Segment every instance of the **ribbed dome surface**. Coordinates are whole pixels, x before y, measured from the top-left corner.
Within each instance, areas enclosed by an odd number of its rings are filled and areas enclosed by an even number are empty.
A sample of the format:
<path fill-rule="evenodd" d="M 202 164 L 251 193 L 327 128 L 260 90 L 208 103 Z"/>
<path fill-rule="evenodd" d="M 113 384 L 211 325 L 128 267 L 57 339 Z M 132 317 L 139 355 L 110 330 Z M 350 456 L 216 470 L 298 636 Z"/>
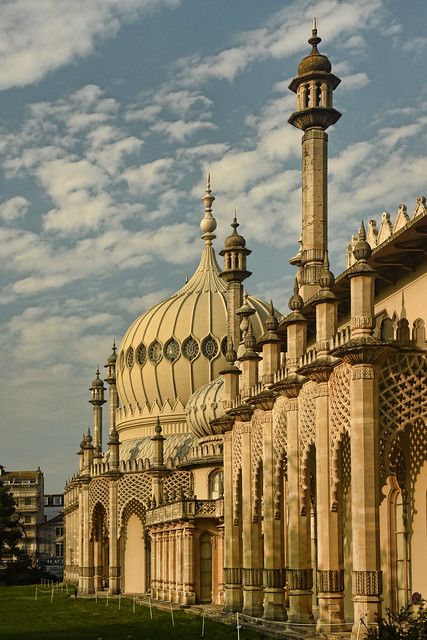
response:
<path fill-rule="evenodd" d="M 226 285 L 219 276 L 220 270 L 209 237 L 205 243 L 199 266 L 189 282 L 175 294 L 151 308 L 136 319 L 125 334 L 119 349 L 117 367 L 117 386 L 121 404 L 117 414 L 117 427 L 122 441 L 151 433 L 155 418 L 159 415 L 164 434 L 182 432 L 186 430 L 184 409 L 189 397 L 198 389 L 217 377 L 226 363 L 221 349 L 227 333 Z M 263 323 L 268 313 L 268 305 L 249 295 L 248 302 L 257 311 L 252 317 L 253 330 L 257 337 L 263 334 Z"/>
<path fill-rule="evenodd" d="M 332 68 L 329 59 L 324 55 L 317 53 L 319 52 L 313 53 L 312 51 L 309 55 L 302 59 L 298 66 L 298 76 L 302 76 L 307 74 L 319 72 L 324 73 L 330 73 Z"/>
<path fill-rule="evenodd" d="M 223 395 L 224 385 L 222 375 L 198 389 L 190 398 L 186 406 L 186 417 L 188 425 L 196 436 L 202 437 L 214 435 L 210 426 L 210 421 L 218 418 L 224 415 L 223 401 Z"/>

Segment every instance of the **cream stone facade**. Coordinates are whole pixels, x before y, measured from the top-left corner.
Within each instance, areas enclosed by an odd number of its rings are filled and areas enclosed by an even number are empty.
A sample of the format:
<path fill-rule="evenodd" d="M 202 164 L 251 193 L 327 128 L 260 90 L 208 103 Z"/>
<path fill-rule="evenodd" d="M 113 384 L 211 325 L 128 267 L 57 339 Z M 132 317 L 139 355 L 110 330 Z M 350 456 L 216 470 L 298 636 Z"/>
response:
<path fill-rule="evenodd" d="M 342 115 L 333 107 L 333 93 L 340 81 L 331 71 L 331 62 L 316 49 L 320 41 L 315 27 L 309 42 L 313 49 L 300 63 L 290 89 L 296 93 L 297 110 L 288 121 L 302 130 L 302 233 L 299 253 L 289 261 L 297 268 L 294 289 L 286 316 L 243 291 L 243 283 L 250 275 L 245 264 L 250 252 L 234 218 L 231 232 L 220 253 L 224 265 L 220 272 L 213 245 L 216 222 L 212 214 L 213 197 L 209 180 L 204 197 L 205 212 L 201 223 L 204 245 L 199 268 L 181 290 L 137 318 L 107 361 L 105 381 L 108 385 L 108 451 L 102 452 L 102 408 L 105 389 L 99 373 L 92 384 L 93 434 L 82 437 L 79 472 L 67 483 L 65 494 L 65 570 L 67 579 L 77 581 L 83 594 L 107 587 L 111 593 L 150 593 L 154 599 L 185 605 L 207 601 L 247 615 L 299 625 L 315 625 L 319 633 L 357 632 L 361 617 L 369 625 L 386 605 L 394 610 L 407 603 L 413 590 L 427 595 L 426 549 L 427 545 L 427 377 L 426 373 L 427 263 L 427 213 L 425 196 L 418 197 L 412 213 L 401 203 L 394 221 L 384 212 L 381 223 L 362 224 L 347 248 L 347 269 L 335 279 L 328 266 L 327 128 Z"/>

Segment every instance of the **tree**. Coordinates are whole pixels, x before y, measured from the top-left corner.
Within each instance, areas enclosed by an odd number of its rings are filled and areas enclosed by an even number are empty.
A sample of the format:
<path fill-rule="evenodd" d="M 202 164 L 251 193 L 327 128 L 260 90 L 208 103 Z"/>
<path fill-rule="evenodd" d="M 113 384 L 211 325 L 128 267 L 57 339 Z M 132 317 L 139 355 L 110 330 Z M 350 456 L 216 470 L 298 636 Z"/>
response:
<path fill-rule="evenodd" d="M 15 500 L 6 486 L 0 480 L 0 561 L 6 559 L 11 559 L 18 553 L 18 544 L 22 537 L 22 530 L 19 524 L 15 506 Z"/>

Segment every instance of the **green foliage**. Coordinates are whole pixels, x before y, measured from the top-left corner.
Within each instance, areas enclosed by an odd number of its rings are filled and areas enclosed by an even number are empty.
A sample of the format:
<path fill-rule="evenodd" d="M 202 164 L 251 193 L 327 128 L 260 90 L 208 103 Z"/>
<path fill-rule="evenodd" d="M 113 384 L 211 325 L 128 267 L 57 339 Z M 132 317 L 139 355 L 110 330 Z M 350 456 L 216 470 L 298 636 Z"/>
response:
<path fill-rule="evenodd" d="M 22 537 L 22 529 L 19 524 L 17 518 L 14 499 L 7 487 L 0 481 L 0 561 L 11 558 L 17 554 L 18 549 L 18 545 Z"/>
<path fill-rule="evenodd" d="M 397 614 L 394 614 L 387 608 L 385 617 L 378 619 L 377 623 L 377 627 L 369 627 L 365 637 L 368 640 L 426 640 L 427 636 L 427 603 L 422 598 L 420 594 L 416 593 L 412 595 L 412 602 L 406 608 L 402 608 Z"/>
<path fill-rule="evenodd" d="M 40 582 L 41 578 L 46 578 L 47 574 L 44 570 L 34 566 L 30 557 L 25 551 L 20 549 L 16 553 L 15 560 L 7 562 L 6 566 L 7 567 L 0 572 L 0 583 L 8 586 L 15 585 L 26 585 Z"/>

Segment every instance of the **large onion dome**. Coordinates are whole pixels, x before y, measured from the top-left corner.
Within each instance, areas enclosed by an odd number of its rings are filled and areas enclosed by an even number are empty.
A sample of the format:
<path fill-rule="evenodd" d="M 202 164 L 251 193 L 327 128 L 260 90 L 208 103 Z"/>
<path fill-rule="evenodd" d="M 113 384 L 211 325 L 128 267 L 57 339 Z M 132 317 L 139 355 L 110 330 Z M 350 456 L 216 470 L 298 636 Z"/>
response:
<path fill-rule="evenodd" d="M 188 426 L 195 435 L 199 437 L 209 436 L 213 435 L 210 422 L 224 415 L 223 398 L 224 384 L 223 377 L 219 376 L 211 382 L 199 388 L 189 399 L 186 406 L 186 417 Z"/>
<path fill-rule="evenodd" d="M 185 409 L 188 399 L 196 390 L 214 380 L 225 365 L 225 358 L 227 328 L 226 285 L 219 275 L 220 271 L 212 244 L 216 222 L 212 215 L 211 206 L 214 199 L 208 184 L 204 198 L 205 212 L 201 225 L 204 243 L 200 263 L 191 279 L 177 292 L 146 311 L 134 321 L 125 334 L 120 345 L 116 367 L 117 387 L 121 403 L 116 416 L 116 426 L 121 441 L 143 437 L 151 433 L 156 419 L 160 417 L 164 434 L 187 432 Z M 252 320 L 254 333 L 258 338 L 263 332 L 263 323 L 268 315 L 268 304 L 248 295 L 247 301 L 255 310 Z"/>

